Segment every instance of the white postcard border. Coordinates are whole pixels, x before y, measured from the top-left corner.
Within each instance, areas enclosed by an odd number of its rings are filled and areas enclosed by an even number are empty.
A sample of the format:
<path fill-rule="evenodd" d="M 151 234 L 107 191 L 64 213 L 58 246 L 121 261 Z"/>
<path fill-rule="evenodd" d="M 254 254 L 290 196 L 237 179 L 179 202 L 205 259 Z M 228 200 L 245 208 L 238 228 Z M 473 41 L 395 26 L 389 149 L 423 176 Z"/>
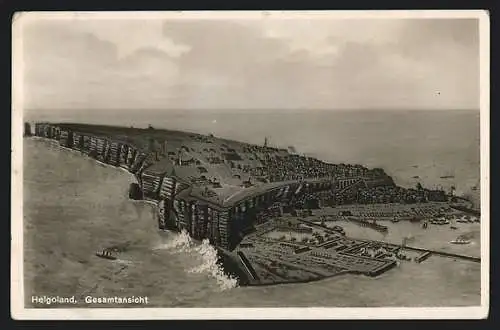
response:
<path fill-rule="evenodd" d="M 490 213 L 489 208 L 490 203 L 489 188 L 490 184 L 489 151 L 490 122 L 489 118 L 490 76 L 490 28 L 488 11 L 482 10 L 406 10 L 383 11 L 369 10 L 365 11 L 256 11 L 142 12 L 30 12 L 16 13 L 12 20 L 13 38 L 12 74 L 13 100 L 12 108 L 11 211 L 11 314 L 14 319 L 25 320 L 101 319 L 106 320 L 203 319 L 475 319 L 487 317 L 489 310 Z M 270 17 L 278 19 L 306 18 L 323 19 L 329 18 L 342 19 L 378 19 L 473 18 L 478 18 L 480 26 L 480 132 L 481 154 L 480 158 L 481 174 L 481 306 L 474 307 L 390 308 L 215 308 L 122 308 L 28 309 L 24 307 L 23 260 L 23 112 L 23 59 L 22 30 L 24 22 L 35 19 L 203 19 L 261 19 Z"/>

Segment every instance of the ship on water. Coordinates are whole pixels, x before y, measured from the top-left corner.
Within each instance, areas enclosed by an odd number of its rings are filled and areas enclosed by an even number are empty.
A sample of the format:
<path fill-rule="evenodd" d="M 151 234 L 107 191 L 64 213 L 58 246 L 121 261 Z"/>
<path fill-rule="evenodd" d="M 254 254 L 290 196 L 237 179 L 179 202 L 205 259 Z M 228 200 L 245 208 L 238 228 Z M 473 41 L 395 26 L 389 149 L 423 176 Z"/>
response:
<path fill-rule="evenodd" d="M 312 281 L 347 273 L 377 276 L 409 258 L 401 256 L 402 246 L 376 241 L 370 241 L 349 237 L 341 226 L 331 227 L 310 220 L 316 211 L 328 206 L 399 203 L 412 206 L 405 214 L 394 216 L 392 222 L 406 221 L 420 222 L 429 209 L 451 209 L 445 191 L 424 189 L 421 185 L 416 189 L 399 187 L 382 168 L 370 168 L 357 164 L 332 164 L 296 152 L 295 148 L 281 148 L 269 145 L 267 136 L 261 146 L 219 138 L 214 136 L 152 128 L 139 128 L 63 123 L 35 123 L 35 136 L 56 141 L 61 147 L 75 150 L 102 163 L 125 169 L 135 176 L 137 182 L 130 184 L 129 199 L 150 201 L 157 204 L 158 230 L 185 231 L 195 240 L 207 240 L 218 249 L 220 260 L 226 272 L 238 277 L 240 285 L 263 285 Z M 353 222 L 384 233 L 388 231 L 387 227 L 379 224 L 370 217 L 363 219 L 347 214 Z M 112 260 L 117 257 L 113 251 L 103 250 L 96 253 L 98 257 Z M 380 251 L 373 255 L 365 251 Z"/>
<path fill-rule="evenodd" d="M 96 256 L 105 259 L 112 260 L 116 260 L 117 258 L 117 257 L 111 250 L 107 249 L 103 249 L 96 252 Z"/>

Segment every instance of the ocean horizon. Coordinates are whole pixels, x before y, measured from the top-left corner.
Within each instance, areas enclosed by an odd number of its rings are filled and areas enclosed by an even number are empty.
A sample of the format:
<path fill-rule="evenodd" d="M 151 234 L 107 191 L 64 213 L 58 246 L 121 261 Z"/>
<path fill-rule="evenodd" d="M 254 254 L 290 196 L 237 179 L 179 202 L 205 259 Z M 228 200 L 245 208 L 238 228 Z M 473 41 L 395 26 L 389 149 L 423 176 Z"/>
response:
<path fill-rule="evenodd" d="M 25 121 L 71 122 L 144 128 L 151 124 L 154 128 L 184 131 L 202 134 L 213 134 L 219 137 L 254 144 L 263 144 L 266 136 L 270 145 L 281 148 L 293 146 L 298 153 L 335 163 L 354 163 L 372 167 L 382 167 L 402 186 L 413 186 L 418 182 L 430 188 L 450 189 L 453 185 L 458 193 L 465 193 L 479 182 L 480 167 L 479 163 L 480 155 L 479 110 L 473 110 L 354 110 L 249 110 L 215 110 L 211 109 L 197 110 L 144 110 L 122 109 L 118 110 L 28 110 L 25 114 Z"/>

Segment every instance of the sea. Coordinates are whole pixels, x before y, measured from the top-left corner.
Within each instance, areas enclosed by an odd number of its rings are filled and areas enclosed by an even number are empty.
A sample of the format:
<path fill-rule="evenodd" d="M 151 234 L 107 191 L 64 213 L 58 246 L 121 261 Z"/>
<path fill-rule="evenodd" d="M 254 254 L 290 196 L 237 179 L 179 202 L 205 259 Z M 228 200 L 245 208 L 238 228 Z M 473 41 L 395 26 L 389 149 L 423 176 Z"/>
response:
<path fill-rule="evenodd" d="M 156 210 L 153 204 L 129 200 L 127 194 L 128 185 L 134 178 L 123 170 L 101 164 L 75 151 L 62 149 L 54 143 L 34 138 L 23 140 L 24 247 L 25 303 L 30 307 L 32 295 L 76 295 L 81 307 L 95 306 L 85 303 L 85 296 L 149 296 L 149 307 L 389 307 L 480 306 L 481 272 L 479 263 L 433 256 L 422 263 L 405 263 L 376 278 L 354 275 L 344 275 L 315 282 L 259 287 L 239 287 L 236 279 L 226 276 L 217 264 L 215 249 L 206 242 L 193 241 L 186 233 L 159 232 L 155 218 Z M 412 187 L 419 181 L 424 187 L 450 189 L 453 185 L 456 194 L 467 195 L 480 180 L 479 111 L 455 110 L 428 111 L 424 110 L 279 111 L 151 110 L 116 110 L 30 110 L 25 113 L 25 121 L 76 122 L 123 126 L 163 128 L 207 134 L 262 145 L 266 136 L 270 145 L 286 148 L 291 146 L 299 153 L 316 157 L 329 162 L 362 164 L 368 167 L 381 167 L 401 186 Z M 394 243 L 407 236 L 415 237 L 411 245 L 421 247 L 431 244 L 434 249 L 450 250 L 451 230 L 432 226 L 426 231 L 406 223 L 388 223 Z M 468 247 L 461 247 L 460 253 L 480 256 L 479 224 L 461 224 L 456 234 L 469 234 L 473 241 Z M 95 257 L 96 250 L 115 245 L 127 247 L 117 260 L 109 261 Z M 346 226 L 347 236 L 377 239 L 378 232 L 371 233 L 356 226 Z M 98 307 L 135 307 L 130 305 L 97 306 Z"/>

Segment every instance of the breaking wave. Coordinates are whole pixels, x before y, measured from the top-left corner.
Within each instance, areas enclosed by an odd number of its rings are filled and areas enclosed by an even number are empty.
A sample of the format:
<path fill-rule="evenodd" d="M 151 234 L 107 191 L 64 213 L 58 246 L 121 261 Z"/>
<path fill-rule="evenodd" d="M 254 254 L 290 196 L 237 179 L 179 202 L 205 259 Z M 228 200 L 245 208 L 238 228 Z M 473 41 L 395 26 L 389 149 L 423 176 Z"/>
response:
<path fill-rule="evenodd" d="M 208 239 L 204 239 L 200 245 L 197 246 L 192 249 L 202 257 L 202 263 L 199 265 L 189 270 L 188 272 L 193 273 L 207 273 L 216 279 L 218 285 L 221 290 L 226 290 L 231 289 L 236 287 L 238 283 L 237 279 L 232 276 L 229 276 L 225 274 L 222 267 L 218 262 L 218 258 L 216 249 L 212 246 L 210 244 Z"/>
<path fill-rule="evenodd" d="M 197 244 L 189 235 L 186 230 L 184 230 L 174 236 L 170 241 L 161 244 L 156 247 L 155 250 L 172 250 L 176 253 L 181 253 L 181 252 L 193 255 L 201 259 L 201 263 L 187 270 L 188 273 L 207 274 L 216 280 L 219 288 L 223 291 L 237 287 L 238 283 L 237 279 L 233 276 L 229 276 L 224 273 L 223 268 L 218 262 L 217 250 L 210 244 L 208 239 L 204 239 L 201 244 Z"/>
<path fill-rule="evenodd" d="M 161 243 L 152 250 L 175 250 L 175 252 L 187 252 L 195 245 L 192 239 L 187 232 L 188 231 L 183 230 L 183 231 L 179 233 L 175 233 L 172 239 L 165 243 Z"/>

